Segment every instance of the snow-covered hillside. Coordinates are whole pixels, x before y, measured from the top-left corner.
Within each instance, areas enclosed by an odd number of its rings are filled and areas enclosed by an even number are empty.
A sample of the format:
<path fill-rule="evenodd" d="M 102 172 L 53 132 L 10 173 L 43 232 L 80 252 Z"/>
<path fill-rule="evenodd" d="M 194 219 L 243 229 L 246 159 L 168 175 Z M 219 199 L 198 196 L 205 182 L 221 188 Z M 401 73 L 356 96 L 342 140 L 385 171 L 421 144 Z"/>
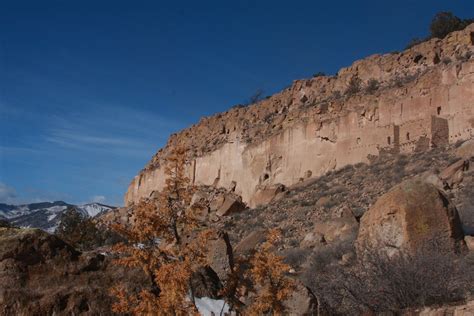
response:
<path fill-rule="evenodd" d="M 89 217 L 93 217 L 103 212 L 113 209 L 113 207 L 98 203 L 92 203 L 81 205 L 74 205 L 66 203 L 62 201 L 57 201 L 53 202 L 48 202 L 19 205 L 0 204 L 0 218 L 4 218 L 14 225 L 24 227 L 33 227 L 42 229 L 51 232 L 55 232 L 62 214 L 69 208 L 73 208 L 85 216 Z"/>
<path fill-rule="evenodd" d="M 113 207 L 98 203 L 91 203 L 87 204 L 81 205 L 76 206 L 76 209 L 85 215 L 92 217 L 96 216 L 101 213 L 105 211 L 107 211 L 114 208 L 115 207 Z"/>

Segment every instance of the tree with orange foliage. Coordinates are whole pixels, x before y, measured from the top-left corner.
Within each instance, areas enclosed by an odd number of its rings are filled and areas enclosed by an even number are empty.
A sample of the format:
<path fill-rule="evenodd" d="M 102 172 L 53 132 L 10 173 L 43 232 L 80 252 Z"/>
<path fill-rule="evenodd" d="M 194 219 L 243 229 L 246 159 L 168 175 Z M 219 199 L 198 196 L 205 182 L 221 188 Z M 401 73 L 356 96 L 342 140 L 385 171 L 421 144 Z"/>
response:
<path fill-rule="evenodd" d="M 165 165 L 166 183 L 164 189 L 156 200 L 140 202 L 135 208 L 133 214 L 134 220 L 132 224 L 128 226 L 117 224 L 114 228 L 129 241 L 118 245 L 114 248 L 119 256 L 116 262 L 127 267 L 140 267 L 150 278 L 152 287 L 143 289 L 137 294 L 127 293 L 123 287 L 115 287 L 111 291 L 118 301 L 113 305 L 113 312 L 130 313 L 137 315 L 184 315 L 197 314 L 190 279 L 193 273 L 198 267 L 206 264 L 206 251 L 205 244 L 212 234 L 211 230 L 200 230 L 197 226 L 193 214 L 187 211 L 193 191 L 185 174 L 186 152 L 183 148 L 178 147 L 170 154 Z M 184 241 L 182 237 L 184 232 L 191 234 L 194 238 L 188 242 Z"/>
<path fill-rule="evenodd" d="M 248 307 L 249 311 L 248 315 L 260 315 L 264 314 L 279 315 L 283 315 L 285 311 L 284 301 L 289 298 L 294 288 L 294 282 L 284 275 L 289 271 L 290 267 L 283 262 L 283 258 L 274 253 L 274 249 L 281 237 L 280 231 L 273 229 L 267 235 L 267 240 L 261 246 L 250 261 L 252 267 L 250 270 L 250 277 L 254 283 L 254 287 L 258 289 L 257 294 L 252 304 Z"/>
<path fill-rule="evenodd" d="M 249 315 L 283 315 L 286 309 L 283 302 L 290 297 L 294 289 L 294 284 L 292 280 L 285 275 L 289 271 L 290 267 L 283 262 L 283 258 L 274 253 L 274 249 L 281 237 L 280 233 L 276 228 L 268 232 L 266 241 L 258 248 L 250 258 L 240 256 L 234 259 L 235 263 L 231 268 L 231 272 L 229 276 L 225 287 L 222 292 L 233 310 L 238 314 Z M 246 289 L 255 293 L 252 303 L 248 306 L 239 301 L 238 296 Z"/>

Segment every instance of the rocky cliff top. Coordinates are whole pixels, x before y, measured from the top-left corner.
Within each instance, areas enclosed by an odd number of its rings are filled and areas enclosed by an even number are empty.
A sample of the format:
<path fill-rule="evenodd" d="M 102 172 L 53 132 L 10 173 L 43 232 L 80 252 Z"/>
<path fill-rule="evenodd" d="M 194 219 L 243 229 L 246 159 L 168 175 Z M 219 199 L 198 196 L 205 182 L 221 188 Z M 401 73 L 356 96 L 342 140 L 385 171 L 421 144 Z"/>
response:
<path fill-rule="evenodd" d="M 335 76 L 322 76 L 294 81 L 291 86 L 268 98 L 248 106 L 236 106 L 225 112 L 202 118 L 198 123 L 170 136 L 167 145 L 156 153 L 142 171 L 158 168 L 169 151 L 175 144 L 180 143 L 190 148 L 191 157 L 200 157 L 217 149 L 227 142 L 241 142 L 247 144 L 256 144 L 299 122 L 316 118 L 322 122 L 341 116 L 350 111 L 364 110 L 360 104 L 371 105 L 380 94 L 404 95 L 407 87 L 423 80 L 429 81 L 429 73 L 439 67 L 446 67 L 453 63 L 460 63 L 473 57 L 474 23 L 463 30 L 451 33 L 443 39 L 432 39 L 400 52 L 395 52 L 381 55 L 377 54 L 354 62 L 351 66 L 341 69 Z"/>

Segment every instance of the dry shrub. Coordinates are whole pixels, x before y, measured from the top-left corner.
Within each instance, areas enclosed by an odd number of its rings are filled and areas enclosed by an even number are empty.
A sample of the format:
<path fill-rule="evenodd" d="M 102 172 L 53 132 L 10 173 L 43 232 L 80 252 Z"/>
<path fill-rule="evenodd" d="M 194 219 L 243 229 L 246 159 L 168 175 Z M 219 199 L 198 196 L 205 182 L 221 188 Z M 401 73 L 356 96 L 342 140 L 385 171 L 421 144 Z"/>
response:
<path fill-rule="evenodd" d="M 366 91 L 369 94 L 374 94 L 379 88 L 380 84 L 378 80 L 373 78 L 372 78 L 367 82 Z"/>
<path fill-rule="evenodd" d="M 347 314 L 371 312 L 379 313 L 384 312 L 399 312 L 404 309 L 447 303 L 463 300 L 467 292 L 472 291 L 473 274 L 472 265 L 468 266 L 464 259 L 454 255 L 441 253 L 434 248 L 417 251 L 412 254 L 401 253 L 391 257 L 378 252 L 367 252 L 363 259 L 359 259 L 353 266 L 345 267 L 335 264 L 329 264 L 313 276 L 313 289 L 320 298 L 326 310 L 332 314 Z"/>
<path fill-rule="evenodd" d="M 361 84 L 362 82 L 360 78 L 356 76 L 353 76 L 350 80 L 347 88 L 345 93 L 347 96 L 351 96 L 360 92 L 361 90 Z"/>
<path fill-rule="evenodd" d="M 58 227 L 55 233 L 60 238 L 81 251 L 91 250 L 101 246 L 113 244 L 117 243 L 123 239 L 120 236 L 106 227 L 98 227 L 94 219 L 88 217 L 80 213 L 73 207 L 67 210 L 61 215 Z"/>
<path fill-rule="evenodd" d="M 283 251 L 284 262 L 290 265 L 291 267 L 296 268 L 302 265 L 308 258 L 310 254 L 311 250 L 306 248 L 300 248 L 298 247 L 299 243 L 299 241 L 297 241 L 297 245 L 293 248 L 285 249 L 287 250 Z"/>

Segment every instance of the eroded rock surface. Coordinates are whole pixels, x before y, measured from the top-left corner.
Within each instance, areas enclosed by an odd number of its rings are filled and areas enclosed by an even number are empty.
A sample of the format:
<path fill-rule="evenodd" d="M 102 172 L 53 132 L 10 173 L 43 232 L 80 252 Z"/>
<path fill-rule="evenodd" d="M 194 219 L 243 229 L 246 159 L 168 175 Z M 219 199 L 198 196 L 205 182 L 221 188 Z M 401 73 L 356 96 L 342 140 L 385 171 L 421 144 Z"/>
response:
<path fill-rule="evenodd" d="M 472 41 L 474 24 L 461 31 L 452 33 L 442 40 L 433 39 L 399 53 L 371 56 L 355 62 L 349 67 L 341 69 L 336 76 L 297 80 L 288 88 L 256 104 L 245 107 L 235 107 L 227 112 L 204 118 L 198 123 L 170 137 L 167 146 L 159 151 L 131 183 L 125 197 L 125 203 L 129 205 L 162 189 L 165 181 L 163 166 L 169 153 L 178 141 L 188 145 L 190 162 L 187 173 L 194 184 L 212 185 L 231 189 L 249 203 L 259 189 L 280 183 L 288 187 L 306 178 L 319 176 L 329 171 L 360 162 L 368 162 L 368 156 L 378 155 L 382 152 L 409 153 L 448 145 L 474 136 L 474 95 L 472 87 L 474 83 L 474 49 Z M 354 76 L 361 80 L 360 92 L 348 94 L 349 83 Z M 366 87 L 370 79 L 378 80 L 379 88 L 375 91 L 368 91 Z"/>
<path fill-rule="evenodd" d="M 390 255 L 396 254 L 400 251 L 413 251 L 427 247 L 435 247 L 441 251 L 452 252 L 459 252 L 465 250 L 462 228 L 456 208 L 440 190 L 431 184 L 416 179 L 403 182 L 378 199 L 376 203 L 362 216 L 357 241 L 358 251 L 362 252 L 366 250 L 379 249 Z"/>

